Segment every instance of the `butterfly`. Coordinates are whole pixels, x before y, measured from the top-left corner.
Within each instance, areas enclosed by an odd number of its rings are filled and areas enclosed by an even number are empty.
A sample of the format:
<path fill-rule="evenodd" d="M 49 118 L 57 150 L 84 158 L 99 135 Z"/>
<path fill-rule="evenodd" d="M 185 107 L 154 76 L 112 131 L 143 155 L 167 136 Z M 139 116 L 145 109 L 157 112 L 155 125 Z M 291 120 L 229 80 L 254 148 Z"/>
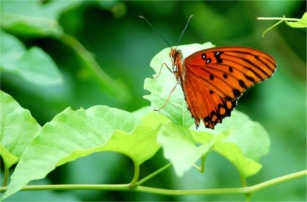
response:
<path fill-rule="evenodd" d="M 276 62 L 271 56 L 261 51 L 245 47 L 218 47 L 198 51 L 190 55 L 184 59 L 181 51 L 175 48 L 171 48 L 169 55 L 172 63 L 172 71 L 177 81 L 182 88 L 188 108 L 195 121 L 196 129 L 202 121 L 206 127 L 213 129 L 217 123 L 221 123 L 224 117 L 230 116 L 231 112 L 236 106 L 239 99 L 245 90 L 258 83 L 271 77 L 276 68 Z"/>
<path fill-rule="evenodd" d="M 247 89 L 254 85 L 271 77 L 276 69 L 276 62 L 271 56 L 261 51 L 251 48 L 235 46 L 233 47 L 219 47 L 206 49 L 198 51 L 184 58 L 180 50 L 171 46 L 159 32 L 153 27 L 149 21 L 142 16 L 139 17 L 144 19 L 161 37 L 171 48 L 169 55 L 171 59 L 172 67 L 170 68 L 164 63 L 175 76 L 177 82 L 182 88 L 188 109 L 195 121 L 196 128 L 198 128 L 201 121 L 204 123 L 205 127 L 213 129 L 217 123 L 221 123 L 224 117 L 230 116 L 231 112 L 237 105 L 238 100 Z M 179 39 L 180 40 L 192 16 L 191 15 Z"/>

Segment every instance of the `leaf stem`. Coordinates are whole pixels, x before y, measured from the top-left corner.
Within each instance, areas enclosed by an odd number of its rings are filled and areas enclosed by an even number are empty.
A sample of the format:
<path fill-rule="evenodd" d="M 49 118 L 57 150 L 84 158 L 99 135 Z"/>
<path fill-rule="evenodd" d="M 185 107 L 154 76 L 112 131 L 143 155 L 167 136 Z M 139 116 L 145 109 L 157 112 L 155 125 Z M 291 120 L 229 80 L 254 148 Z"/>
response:
<path fill-rule="evenodd" d="M 205 163 L 207 155 L 202 155 L 201 158 L 201 163 L 200 172 L 203 173 L 205 172 Z"/>
<path fill-rule="evenodd" d="M 245 175 L 240 175 L 241 183 L 242 187 L 247 187 L 247 182 L 246 177 L 243 176 Z M 245 194 L 246 202 L 252 201 L 251 200 L 251 193 L 247 193 Z"/>
<path fill-rule="evenodd" d="M 74 51 L 75 51 L 79 58 L 81 63 L 83 63 L 83 66 L 90 70 L 99 80 L 101 85 L 107 94 L 108 93 L 112 96 L 120 97 L 121 101 L 125 101 L 129 99 L 129 95 L 127 93 L 127 89 L 124 83 L 120 82 L 121 81 L 116 81 L 113 79 L 103 71 L 103 68 L 101 68 L 91 53 L 85 49 L 83 45 L 77 40 L 73 37 L 67 34 L 58 34 L 60 35 L 55 35 L 59 40 L 63 42 L 68 46 Z"/>
<path fill-rule="evenodd" d="M 277 20 L 281 21 L 279 20 L 286 21 L 284 20 L 289 21 L 296 21 L 296 22 L 300 20 L 300 19 L 295 18 L 291 18 L 279 17 L 258 17 L 257 20 Z"/>
<path fill-rule="evenodd" d="M 168 168 L 173 164 L 171 163 L 170 163 L 166 165 L 156 171 L 145 177 L 136 183 L 135 182 L 135 186 L 138 186 L 144 183 L 155 176 L 159 174 Z"/>
<path fill-rule="evenodd" d="M 7 164 L 3 163 L 5 164 L 4 167 L 4 176 L 2 184 L 2 186 L 6 186 L 8 181 L 9 175 L 9 166 L 8 168 Z"/>
<path fill-rule="evenodd" d="M 136 163 L 136 162 L 132 162 L 134 163 L 134 175 L 132 181 L 130 183 L 129 187 L 132 189 L 135 187 L 137 182 L 139 178 L 140 172 L 140 168 L 139 164 Z"/>
<path fill-rule="evenodd" d="M 283 22 L 284 22 L 284 20 L 280 20 L 280 21 L 276 23 L 268 28 L 262 33 L 262 37 L 264 37 L 265 33 L 267 33 L 269 31 Z"/>

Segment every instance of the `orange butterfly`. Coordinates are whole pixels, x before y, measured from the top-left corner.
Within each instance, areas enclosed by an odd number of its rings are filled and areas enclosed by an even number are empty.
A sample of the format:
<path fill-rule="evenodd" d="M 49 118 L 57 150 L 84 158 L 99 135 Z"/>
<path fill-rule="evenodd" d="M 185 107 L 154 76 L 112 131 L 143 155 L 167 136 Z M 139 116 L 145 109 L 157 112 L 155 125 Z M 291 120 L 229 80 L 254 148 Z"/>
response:
<path fill-rule="evenodd" d="M 236 107 L 238 100 L 246 89 L 272 76 L 276 68 L 276 62 L 271 56 L 261 51 L 244 47 L 218 47 L 198 51 L 183 59 L 181 51 L 175 48 L 171 48 L 169 55 L 171 59 L 172 67 L 170 71 L 174 74 L 177 81 L 181 86 L 190 112 L 195 122 L 197 128 L 202 120 L 206 127 L 213 129 L 217 123 L 221 123 L 223 118 L 230 115 L 231 111 Z M 153 26 L 142 16 L 141 17 L 158 33 L 167 44 L 169 44 Z M 191 15 L 179 39 L 180 40 L 192 16 Z"/>
<path fill-rule="evenodd" d="M 231 111 L 235 108 L 238 100 L 246 89 L 272 76 L 276 68 L 276 62 L 271 56 L 263 52 L 254 49 L 242 47 L 219 47 L 202 50 L 194 53 L 183 60 L 182 52 L 173 47 L 170 52 L 172 62 L 172 69 L 177 81 L 181 86 L 184 93 L 188 108 L 192 115 L 195 121 L 196 127 L 200 124 L 201 119 L 207 128 L 213 128 L 217 123 L 221 123 L 223 118 L 230 115 Z"/>

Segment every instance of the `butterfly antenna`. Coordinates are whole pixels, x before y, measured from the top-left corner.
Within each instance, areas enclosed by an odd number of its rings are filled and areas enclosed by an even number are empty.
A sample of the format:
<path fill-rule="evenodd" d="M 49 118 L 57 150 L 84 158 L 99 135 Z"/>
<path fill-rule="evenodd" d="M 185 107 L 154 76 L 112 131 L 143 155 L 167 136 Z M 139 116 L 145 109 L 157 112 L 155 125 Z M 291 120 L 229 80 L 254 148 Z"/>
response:
<path fill-rule="evenodd" d="M 166 45 L 167 43 L 169 47 L 172 47 L 170 44 L 164 37 L 151 23 L 143 16 L 139 16 L 139 17 L 149 24 L 150 27 L 163 39 L 166 43 Z"/>
<path fill-rule="evenodd" d="M 190 21 L 193 16 L 194 15 L 190 15 L 190 16 L 182 32 L 180 37 L 179 38 L 178 43 L 177 41 L 176 47 L 177 47 L 181 40 L 183 36 L 183 35 L 187 28 Z"/>

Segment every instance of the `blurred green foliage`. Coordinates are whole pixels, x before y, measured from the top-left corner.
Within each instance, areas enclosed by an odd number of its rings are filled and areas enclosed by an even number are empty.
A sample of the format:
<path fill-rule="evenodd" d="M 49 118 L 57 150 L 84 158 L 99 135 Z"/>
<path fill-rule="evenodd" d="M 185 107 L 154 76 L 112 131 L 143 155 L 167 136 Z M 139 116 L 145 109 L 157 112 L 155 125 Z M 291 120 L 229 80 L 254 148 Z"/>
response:
<path fill-rule="evenodd" d="M 240 100 L 237 108 L 249 115 L 252 119 L 261 123 L 269 133 L 271 138 L 271 152 L 262 159 L 263 168 L 259 174 L 249 179 L 248 184 L 257 183 L 306 168 L 306 29 L 293 29 L 283 24 L 266 34 L 265 39 L 261 37 L 262 32 L 274 22 L 256 20 L 257 17 L 285 17 L 301 18 L 306 9 L 305 1 L 165 1 L 89 1 L 29 0 L 25 1 L 1 0 L 1 30 L 6 34 L 1 33 L 1 89 L 15 98 L 23 107 L 28 109 L 40 124 L 44 124 L 69 106 L 75 109 L 103 104 L 122 109 L 133 111 L 150 104 L 142 96 L 149 93 L 143 89 L 144 78 L 151 77 L 153 72 L 149 66 L 149 62 L 155 54 L 168 45 L 143 21 L 139 19 L 139 15 L 145 16 L 171 44 L 175 46 L 189 15 L 194 14 L 193 18 L 180 43 L 182 44 L 211 42 L 219 46 L 246 46 L 262 50 L 273 56 L 278 64 L 277 71 L 271 79 L 247 91 Z M 123 156 L 114 153 L 104 154 L 98 153 L 60 167 L 50 174 L 47 179 L 35 183 L 126 183 L 130 181 L 133 169 L 130 161 Z M 178 189 L 229 187 L 240 187 L 239 177 L 233 166 L 217 155 L 208 157 L 205 174 L 201 174 L 194 170 L 190 171 L 179 179 L 171 168 L 146 184 L 155 187 Z M 62 200 L 78 201 L 101 200 L 194 200 L 219 201 L 244 200 L 244 196 L 191 196 L 179 197 L 123 192 L 68 191 L 64 193 L 60 192 L 43 191 L 34 193 L 37 200 Z M 306 179 L 301 179 L 272 187 L 256 193 L 251 200 L 290 201 L 306 201 Z M 25 76 L 16 70 L 23 68 L 31 72 L 31 61 L 57 67 L 50 74 L 50 79 L 34 73 Z M 142 176 L 154 171 L 166 163 L 161 150 L 156 156 L 142 166 Z M 19 192 L 9 200 L 33 201 L 33 192 Z M 17 46 L 10 45 L 6 48 L 7 37 Z M 13 59 L 7 59 L 7 53 L 13 54 Z M 33 57 L 33 52 L 41 56 L 40 59 Z M 45 72 L 43 64 L 39 71 Z"/>

